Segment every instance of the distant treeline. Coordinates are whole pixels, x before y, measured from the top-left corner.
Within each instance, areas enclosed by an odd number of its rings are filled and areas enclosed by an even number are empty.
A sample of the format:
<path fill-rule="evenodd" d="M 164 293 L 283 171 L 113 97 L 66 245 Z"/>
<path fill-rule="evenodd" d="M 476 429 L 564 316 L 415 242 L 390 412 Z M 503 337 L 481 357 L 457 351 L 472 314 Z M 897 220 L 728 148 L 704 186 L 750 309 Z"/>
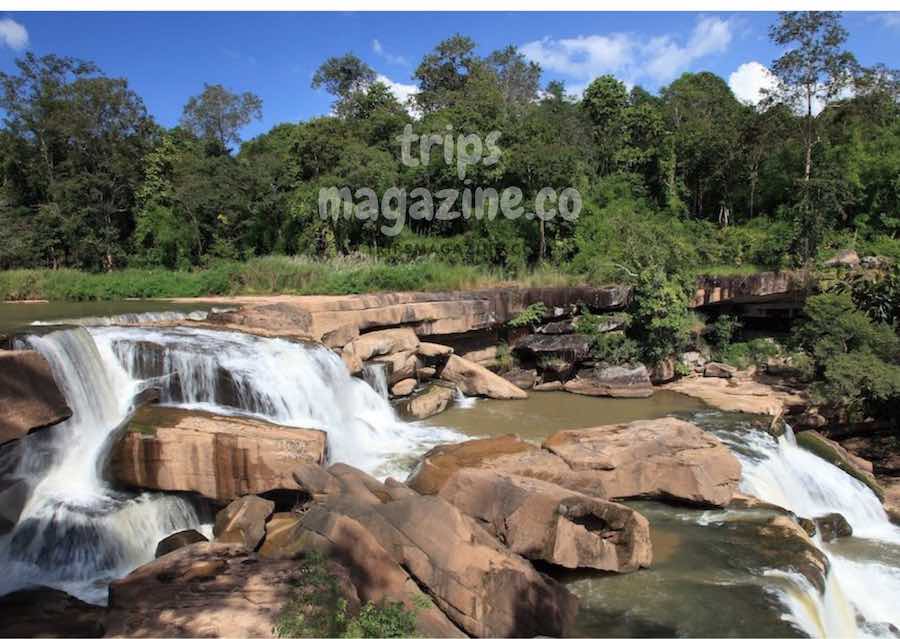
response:
<path fill-rule="evenodd" d="M 180 125 L 170 130 L 157 124 L 126 79 L 107 77 L 91 62 L 55 56 L 23 55 L 16 74 L 0 74 L 0 106 L 5 114 L 0 140 L 0 268 L 106 270 L 129 268 L 191 269 L 274 254 L 322 259 L 365 253 L 389 264 L 429 260 L 517 272 L 541 261 L 577 276 L 596 280 L 627 277 L 650 267 L 670 272 L 707 267 L 779 267 L 803 263 L 826 250 L 847 245 L 900 258 L 896 234 L 900 224 L 900 127 L 897 72 L 884 67 L 862 68 L 844 48 L 846 36 L 836 12 L 782 13 L 770 37 L 789 51 L 770 65 L 779 83 L 757 107 L 739 102 L 723 79 L 709 72 L 686 73 L 654 95 L 610 76 L 597 77 L 580 96 L 570 96 L 561 82 L 541 83 L 541 68 L 511 47 L 480 57 L 473 41 L 458 34 L 438 44 L 414 70 L 419 91 L 404 105 L 362 60 L 351 54 L 324 61 L 312 82 L 335 96 L 332 115 L 282 125 L 243 143 L 238 133 L 263 111 L 259 97 L 210 84 L 186 103 Z M 455 165 L 437 161 L 414 167 L 401 163 L 399 137 L 407 124 L 417 133 L 501 133 L 499 162 L 467 167 L 471 185 L 500 189 L 512 185 L 523 189 L 527 208 L 540 188 L 577 188 L 585 203 L 578 220 L 418 220 L 393 239 L 379 232 L 380 221 L 322 220 L 317 206 L 320 187 L 464 189 Z"/>

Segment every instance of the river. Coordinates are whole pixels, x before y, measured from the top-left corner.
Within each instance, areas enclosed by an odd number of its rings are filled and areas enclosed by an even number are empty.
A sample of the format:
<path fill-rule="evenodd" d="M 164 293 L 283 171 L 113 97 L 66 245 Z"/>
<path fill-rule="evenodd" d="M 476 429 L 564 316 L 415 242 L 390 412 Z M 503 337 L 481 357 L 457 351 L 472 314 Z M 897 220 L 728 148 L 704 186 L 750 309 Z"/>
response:
<path fill-rule="evenodd" d="M 854 527 L 855 537 L 820 545 L 832 561 L 831 575 L 823 597 L 795 574 L 775 571 L 753 512 L 691 510 L 649 502 L 629 502 L 650 519 L 655 559 L 652 568 L 627 575 L 606 576 L 581 572 L 559 576 L 582 600 L 578 633 L 587 636 L 892 636 L 890 624 L 900 627 L 900 529 L 889 524 L 876 498 L 866 487 L 833 466 L 798 448 L 789 433 L 777 441 L 752 426 L 749 416 L 722 414 L 679 394 L 660 392 L 649 400 L 611 400 L 552 393 L 533 393 L 529 400 L 505 403 L 461 397 L 454 407 L 426 423 L 407 423 L 397 418 L 386 399 L 361 380 L 349 376 L 340 359 L 331 352 L 287 341 L 187 328 L 167 329 L 124 328 L 95 320 L 94 325 L 19 336 L 17 347 L 37 349 L 47 357 L 76 416 L 27 443 L 15 472 L 29 481 L 30 497 L 17 527 L 0 539 L 0 593 L 37 583 L 60 587 L 88 600 L 103 602 L 108 581 L 151 559 L 157 540 L 178 529 L 209 526 L 209 513 L 185 497 L 123 491 L 104 480 L 102 471 L 111 435 L 130 417 L 132 398 L 147 381 L 141 376 L 142 343 L 164 348 L 166 374 L 176 372 L 177 389 L 162 401 L 190 408 L 255 415 L 289 426 L 316 427 L 328 430 L 331 460 L 352 463 L 378 475 L 404 477 L 423 451 L 438 443 L 513 431 L 534 441 L 562 428 L 577 428 L 674 414 L 691 420 L 722 438 L 737 454 L 743 466 L 742 490 L 806 516 L 842 512 Z M 216 404 L 218 370 L 225 369 L 239 386 L 239 408 Z M 116 307 L 113 313 L 192 312 L 206 309 L 158 307 L 143 309 Z M 51 322 L 62 318 L 43 316 L 30 319 Z M 93 316 L 102 310 L 92 307 L 81 312 Z"/>

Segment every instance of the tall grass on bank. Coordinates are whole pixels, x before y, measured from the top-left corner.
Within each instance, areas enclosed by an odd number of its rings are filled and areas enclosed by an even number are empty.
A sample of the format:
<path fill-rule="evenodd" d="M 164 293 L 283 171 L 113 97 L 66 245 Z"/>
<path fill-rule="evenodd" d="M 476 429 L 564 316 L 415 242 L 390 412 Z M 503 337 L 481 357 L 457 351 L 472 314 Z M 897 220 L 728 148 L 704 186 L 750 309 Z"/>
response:
<path fill-rule="evenodd" d="M 86 273 L 73 270 L 10 270 L 0 272 L 0 300 L 11 301 L 42 299 L 54 301 L 85 301 L 142 298 L 192 297 L 220 295 L 304 294 L 346 294 L 385 291 L 433 290 L 469 290 L 482 287 L 520 283 L 524 285 L 557 285 L 570 282 L 571 278 L 543 269 L 519 275 L 479 266 L 457 265 L 427 261 L 399 264 L 389 264 L 365 258 L 339 258 L 323 261 L 300 257 L 271 256 L 251 259 L 245 262 L 219 262 L 199 271 L 173 271 L 161 269 L 126 269 L 105 273 Z"/>

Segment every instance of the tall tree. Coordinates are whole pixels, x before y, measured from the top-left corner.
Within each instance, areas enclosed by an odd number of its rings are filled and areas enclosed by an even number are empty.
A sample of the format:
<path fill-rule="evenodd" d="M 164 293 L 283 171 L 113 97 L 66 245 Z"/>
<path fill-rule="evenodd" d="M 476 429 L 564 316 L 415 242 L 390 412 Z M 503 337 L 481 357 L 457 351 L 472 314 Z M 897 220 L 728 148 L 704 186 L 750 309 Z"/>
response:
<path fill-rule="evenodd" d="M 802 108 L 804 113 L 803 126 L 804 154 L 804 182 L 809 182 L 812 171 L 812 153 L 816 138 L 816 122 L 813 112 L 818 103 L 823 108 L 849 85 L 856 66 L 855 56 L 843 49 L 848 33 L 840 24 L 840 12 L 803 11 L 799 12 L 782 12 L 777 23 L 770 28 L 770 39 L 778 45 L 789 49 L 773 63 L 772 70 L 777 80 L 776 87 L 769 92 L 768 100 L 783 102 L 795 108 Z"/>
<path fill-rule="evenodd" d="M 183 109 L 181 125 L 200 138 L 217 143 L 223 149 L 228 149 L 230 144 L 240 143 L 239 131 L 255 119 L 259 120 L 262 116 L 262 100 L 253 93 L 245 92 L 241 94 L 233 93 L 220 84 L 210 85 L 204 83 L 204 90 L 200 95 L 191 97 Z"/>
<path fill-rule="evenodd" d="M 340 115 L 345 115 L 346 108 L 356 94 L 363 93 L 376 81 L 376 73 L 368 64 L 352 53 L 348 53 L 342 56 L 329 58 L 319 66 L 314 75 L 311 84 L 314 89 L 324 88 L 329 93 L 335 97 L 334 110 Z"/>
<path fill-rule="evenodd" d="M 497 76 L 502 89 L 505 102 L 508 111 L 522 108 L 535 101 L 538 94 L 541 72 L 541 68 L 537 63 L 528 61 L 522 53 L 512 44 L 505 48 L 494 52 L 487 58 L 487 64 Z"/>
<path fill-rule="evenodd" d="M 476 70 L 483 67 L 483 61 L 474 53 L 475 45 L 474 41 L 468 37 L 457 34 L 438 44 L 432 52 L 424 56 L 414 75 L 419 84 L 419 90 L 415 97 L 416 104 L 423 113 L 431 113 L 453 104 L 455 98 L 463 89 Z"/>

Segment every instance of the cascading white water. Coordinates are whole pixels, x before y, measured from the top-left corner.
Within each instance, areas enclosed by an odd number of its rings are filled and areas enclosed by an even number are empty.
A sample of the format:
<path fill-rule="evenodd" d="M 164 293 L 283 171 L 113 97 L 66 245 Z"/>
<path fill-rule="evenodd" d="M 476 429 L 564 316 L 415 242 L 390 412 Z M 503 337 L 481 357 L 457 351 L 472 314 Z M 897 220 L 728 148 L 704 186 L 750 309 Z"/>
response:
<path fill-rule="evenodd" d="M 93 316 L 52 320 L 37 320 L 31 323 L 36 326 L 76 325 L 85 326 L 103 326 L 137 324 L 159 322 L 173 322 L 185 320 L 201 321 L 207 319 L 210 312 L 222 312 L 229 309 L 219 309 L 215 308 L 210 311 L 197 310 L 188 312 L 174 311 L 154 311 L 138 313 L 126 313 L 107 316 Z"/>
<path fill-rule="evenodd" d="M 328 432 L 329 458 L 331 462 L 345 462 L 381 476 L 403 473 L 402 463 L 436 444 L 461 439 L 460 435 L 452 430 L 399 421 L 387 400 L 362 380 L 350 376 L 343 361 L 329 349 L 281 339 L 259 338 L 248 334 L 188 328 L 152 329 L 110 327 L 92 329 L 95 339 L 108 345 L 134 377 L 150 378 L 157 376 L 171 381 L 163 385 L 163 402 L 213 412 L 251 414 L 282 425 L 319 428 Z"/>
<path fill-rule="evenodd" d="M 363 378 L 376 393 L 383 398 L 388 399 L 388 384 L 386 372 L 387 364 L 379 361 L 374 363 L 366 363 L 363 368 Z"/>
<path fill-rule="evenodd" d="M 742 432 L 743 451 L 736 451 L 742 462 L 742 490 L 763 500 L 784 507 L 803 517 L 813 517 L 836 512 L 841 513 L 852 526 L 854 537 L 874 540 L 880 544 L 900 545 L 900 529 L 890 523 L 880 502 L 870 489 L 832 464 L 798 446 L 790 429 L 776 441 L 761 431 Z M 829 557 L 831 568 L 824 597 L 803 580 L 795 580 L 793 586 L 785 589 L 784 601 L 803 630 L 813 636 L 892 636 L 885 628 L 888 623 L 900 628 L 900 570 L 878 561 L 853 558 L 840 554 L 834 545 L 813 539 Z"/>
<path fill-rule="evenodd" d="M 106 599 L 105 583 L 152 559 L 157 541 L 176 530 L 199 527 L 200 521 L 191 503 L 179 497 L 147 494 L 137 497 L 114 490 L 102 479 L 101 471 L 111 435 L 128 415 L 137 385 L 118 364 L 108 345 L 97 344 L 85 328 L 72 328 L 20 340 L 16 347 L 30 347 L 40 352 L 50 364 L 53 374 L 73 413 L 73 417 L 36 437 L 29 437 L 22 443 L 21 458 L 12 476 L 28 483 L 31 493 L 14 528 L 0 539 L 0 593 L 36 584 L 60 587 L 88 600 L 102 602 Z"/>

